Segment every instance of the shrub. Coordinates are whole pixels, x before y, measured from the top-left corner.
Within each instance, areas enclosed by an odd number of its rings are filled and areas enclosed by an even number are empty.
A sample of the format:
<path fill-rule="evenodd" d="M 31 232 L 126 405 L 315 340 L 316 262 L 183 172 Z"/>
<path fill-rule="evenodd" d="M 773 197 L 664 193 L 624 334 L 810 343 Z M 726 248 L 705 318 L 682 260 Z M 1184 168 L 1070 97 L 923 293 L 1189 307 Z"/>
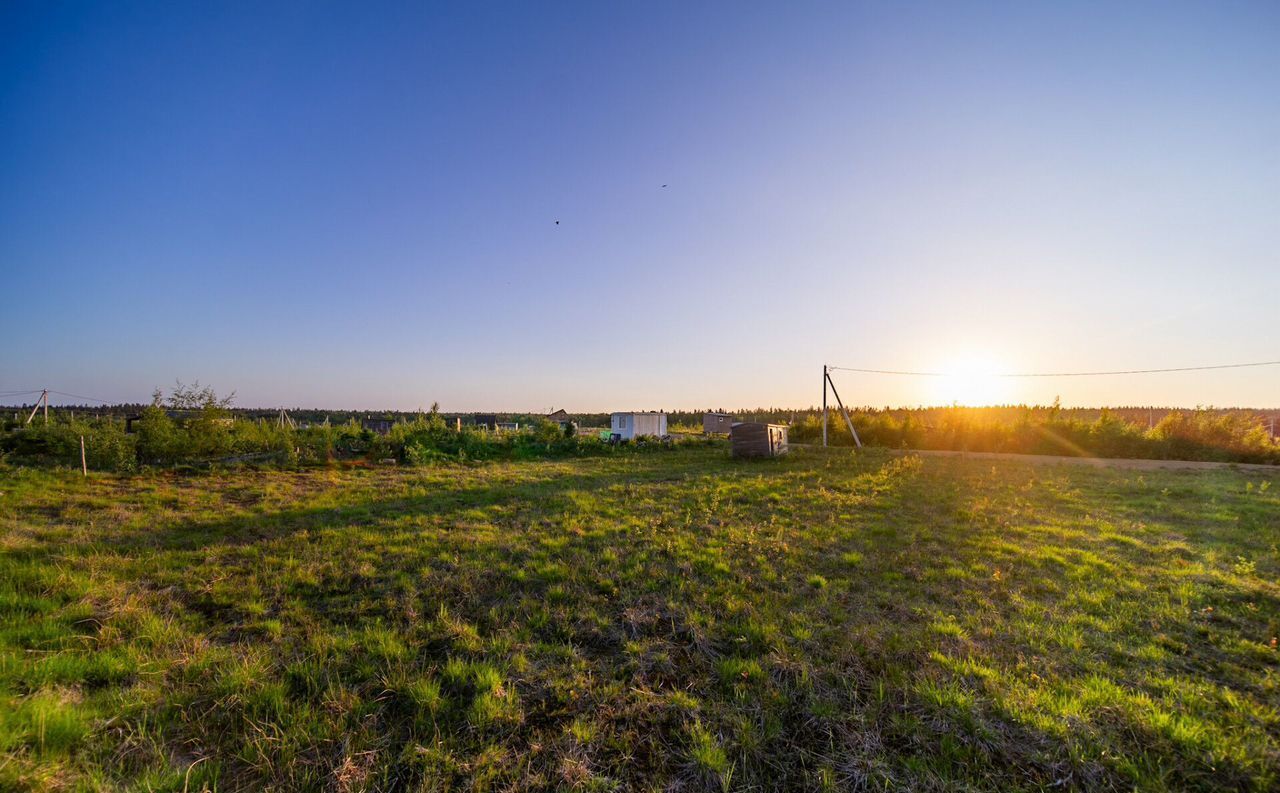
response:
<path fill-rule="evenodd" d="M 134 439 L 125 433 L 123 425 L 118 419 L 103 419 L 68 421 L 59 419 L 46 424 L 39 422 L 11 431 L 4 436 L 3 448 L 15 461 L 54 466 L 60 465 L 79 468 L 81 463 L 81 438 L 84 438 L 85 460 L 87 467 L 95 470 L 112 471 L 129 471 L 136 468 L 136 453 Z"/>
<path fill-rule="evenodd" d="M 87 466 L 95 470 L 123 472 L 132 471 L 137 468 L 137 457 L 134 438 L 126 433 L 122 422 L 108 419 L 88 424 L 72 425 L 72 431 L 85 437 L 85 453 Z"/>
<path fill-rule="evenodd" d="M 161 407 L 154 404 L 143 410 L 142 418 L 135 423 L 136 431 L 136 449 L 139 462 L 143 464 L 167 464 L 175 462 L 183 457 L 186 451 L 184 441 L 181 437 L 175 424 Z"/>
<path fill-rule="evenodd" d="M 935 408 L 893 411 L 861 410 L 851 416 L 864 444 L 894 448 L 939 449 L 1086 456 L 1280 463 L 1280 448 L 1255 416 L 1245 411 L 1173 411 L 1150 430 L 1107 409 L 1092 420 L 1076 417 L 1056 405 L 1051 407 Z M 799 417 L 790 427 L 789 439 L 797 443 L 821 443 L 822 433 L 821 411 L 811 411 Z M 827 434 L 830 445 L 847 446 L 854 444 L 841 413 L 832 410 Z"/>

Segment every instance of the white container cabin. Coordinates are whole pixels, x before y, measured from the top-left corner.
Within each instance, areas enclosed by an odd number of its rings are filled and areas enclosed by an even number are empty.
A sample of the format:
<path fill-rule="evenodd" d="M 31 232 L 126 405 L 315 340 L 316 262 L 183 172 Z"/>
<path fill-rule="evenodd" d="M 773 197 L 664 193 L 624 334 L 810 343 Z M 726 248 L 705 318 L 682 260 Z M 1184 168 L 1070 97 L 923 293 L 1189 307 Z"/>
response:
<path fill-rule="evenodd" d="M 667 415 L 662 412 L 616 412 L 611 414 L 610 434 L 615 440 L 632 440 L 640 436 L 664 437 L 668 435 L 667 426 Z"/>

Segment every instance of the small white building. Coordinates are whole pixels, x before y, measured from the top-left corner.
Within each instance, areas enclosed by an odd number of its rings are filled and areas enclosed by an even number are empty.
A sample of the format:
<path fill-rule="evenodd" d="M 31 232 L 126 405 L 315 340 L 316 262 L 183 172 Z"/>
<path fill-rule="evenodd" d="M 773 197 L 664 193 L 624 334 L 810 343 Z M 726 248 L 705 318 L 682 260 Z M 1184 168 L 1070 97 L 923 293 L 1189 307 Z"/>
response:
<path fill-rule="evenodd" d="M 663 437 L 667 435 L 667 417 L 665 413 L 654 411 L 650 412 L 616 412 L 611 415 L 611 424 L 610 433 L 616 440 L 630 440 L 640 436 Z"/>

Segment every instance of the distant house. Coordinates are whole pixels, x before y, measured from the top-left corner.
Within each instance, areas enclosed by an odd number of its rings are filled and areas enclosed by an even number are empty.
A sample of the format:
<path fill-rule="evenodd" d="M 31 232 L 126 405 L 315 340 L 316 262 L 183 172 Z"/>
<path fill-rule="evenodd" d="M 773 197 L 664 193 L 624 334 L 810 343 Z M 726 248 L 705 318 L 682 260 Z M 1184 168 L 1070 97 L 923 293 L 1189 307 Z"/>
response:
<path fill-rule="evenodd" d="M 549 414 L 545 417 L 547 421 L 558 425 L 562 431 L 572 427 L 576 428 L 577 424 L 571 416 L 563 409 L 559 409 Z"/>
<path fill-rule="evenodd" d="M 704 414 L 703 423 L 703 430 L 704 434 L 729 434 L 732 426 L 735 420 L 731 414 L 714 412 L 709 412 Z"/>
<path fill-rule="evenodd" d="M 496 429 L 502 431 L 518 431 L 520 427 L 519 423 L 515 422 L 496 422 Z"/>
<path fill-rule="evenodd" d="M 363 418 L 361 421 L 362 428 L 376 433 L 382 435 L 388 434 L 396 422 L 392 419 L 386 418 Z"/>
<path fill-rule="evenodd" d="M 773 457 L 788 453 L 787 427 L 783 425 L 753 422 L 737 422 L 732 425 L 730 434 L 731 452 L 734 457 Z"/>
<path fill-rule="evenodd" d="M 498 420 L 496 414 L 474 414 L 472 422 L 473 426 L 482 427 L 491 430 L 497 430 Z"/>
<path fill-rule="evenodd" d="M 611 415 L 611 424 L 610 431 L 611 437 L 617 440 L 629 440 L 642 436 L 663 437 L 667 436 L 667 415 L 663 412 L 651 411 L 649 412 L 616 412 Z"/>

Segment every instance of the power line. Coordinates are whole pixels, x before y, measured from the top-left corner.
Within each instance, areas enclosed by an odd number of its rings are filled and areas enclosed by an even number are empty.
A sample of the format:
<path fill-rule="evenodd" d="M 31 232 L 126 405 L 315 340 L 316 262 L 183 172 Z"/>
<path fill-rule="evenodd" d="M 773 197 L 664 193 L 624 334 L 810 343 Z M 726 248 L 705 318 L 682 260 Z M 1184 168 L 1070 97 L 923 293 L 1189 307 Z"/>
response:
<path fill-rule="evenodd" d="M 50 394 L 55 394 L 60 396 L 78 399 L 110 405 L 117 403 L 112 401 L 83 395 L 72 394 L 51 389 L 31 389 L 29 390 L 0 392 L 0 398 L 5 398 L 30 394 L 41 394 L 46 392 Z"/>
<path fill-rule="evenodd" d="M 86 400 L 88 401 L 97 402 L 104 404 L 113 404 L 112 401 L 95 398 L 86 396 L 67 393 L 50 389 L 49 394 L 56 394 L 60 396 Z"/>
<path fill-rule="evenodd" d="M 983 376 L 1012 378 L 1065 377 L 1102 376 L 1165 373 L 1213 370 L 1280 365 L 1280 360 L 1272 361 L 1185 367 L 1105 371 L 1066 372 L 995 373 L 979 373 Z M 933 377 L 948 377 L 963 376 L 968 373 L 888 370 L 832 366 L 827 369 L 870 374 Z"/>

